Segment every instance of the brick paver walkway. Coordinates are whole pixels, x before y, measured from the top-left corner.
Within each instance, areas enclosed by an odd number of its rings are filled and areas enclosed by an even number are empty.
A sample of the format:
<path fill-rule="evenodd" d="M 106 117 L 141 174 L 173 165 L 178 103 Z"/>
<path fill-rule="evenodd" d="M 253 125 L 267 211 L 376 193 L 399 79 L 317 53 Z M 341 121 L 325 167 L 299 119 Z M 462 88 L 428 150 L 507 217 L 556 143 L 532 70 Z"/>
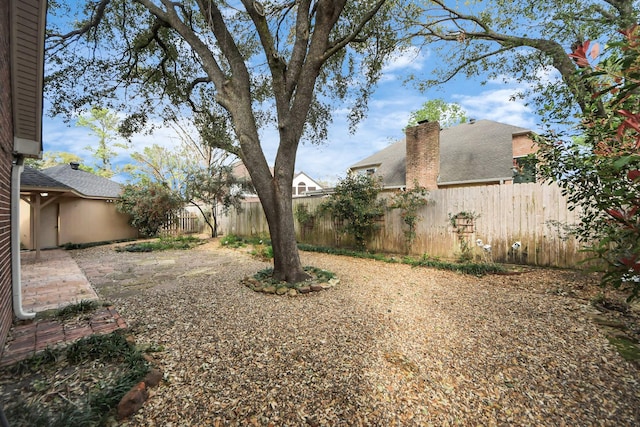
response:
<path fill-rule="evenodd" d="M 82 272 L 73 258 L 65 250 L 50 250 L 41 252 L 41 259 L 36 261 L 34 252 L 25 252 L 21 254 L 21 266 L 23 306 L 25 311 L 38 313 L 52 309 L 56 309 L 85 300 L 97 300 L 98 296 L 88 280 Z M 89 319 L 82 321 L 75 319 L 65 322 L 54 319 L 39 319 L 37 315 L 35 319 L 15 322 L 10 331 L 0 361 L 0 366 L 7 366 L 32 356 L 36 353 L 47 348 L 56 348 L 93 334 L 106 334 L 127 326 L 125 321 L 117 312 L 113 306 L 102 308 L 92 313 Z"/>
<path fill-rule="evenodd" d="M 22 252 L 21 257 L 21 268 L 23 299 L 23 307 L 26 312 L 41 312 L 46 310 L 62 308 L 67 305 L 85 300 L 98 300 L 98 295 L 76 263 L 67 251 L 60 249 L 41 251 L 41 260 L 35 261 L 35 252 Z"/>
<path fill-rule="evenodd" d="M 57 348 L 65 346 L 84 337 L 95 334 L 106 334 L 127 327 L 125 320 L 118 314 L 114 306 L 102 308 L 92 313 L 91 318 L 84 322 L 63 322 L 56 320 L 35 320 L 18 322 L 11 328 L 0 363 L 0 367 L 7 366 L 30 357 L 47 348 Z"/>

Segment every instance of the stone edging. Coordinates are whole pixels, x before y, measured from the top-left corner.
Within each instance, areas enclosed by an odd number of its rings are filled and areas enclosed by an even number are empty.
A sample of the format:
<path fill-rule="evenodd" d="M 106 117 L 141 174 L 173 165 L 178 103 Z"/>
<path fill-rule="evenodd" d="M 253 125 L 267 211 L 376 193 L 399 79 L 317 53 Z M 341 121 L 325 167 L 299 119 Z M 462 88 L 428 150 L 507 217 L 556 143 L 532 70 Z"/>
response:
<path fill-rule="evenodd" d="M 331 289 L 340 283 L 339 278 L 333 278 L 326 282 L 304 282 L 293 286 L 281 284 L 265 284 L 252 277 L 246 277 L 240 282 L 254 291 L 268 294 L 285 295 L 292 297 L 298 296 L 300 294 L 307 294 Z"/>

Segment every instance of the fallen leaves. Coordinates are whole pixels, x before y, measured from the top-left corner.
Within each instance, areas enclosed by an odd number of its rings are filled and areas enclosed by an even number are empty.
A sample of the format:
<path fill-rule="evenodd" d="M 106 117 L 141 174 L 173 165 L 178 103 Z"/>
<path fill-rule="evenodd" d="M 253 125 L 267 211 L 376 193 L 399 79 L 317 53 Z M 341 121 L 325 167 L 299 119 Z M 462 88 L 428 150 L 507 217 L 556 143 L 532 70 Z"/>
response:
<path fill-rule="evenodd" d="M 135 275 L 120 282 L 102 277 L 90 278 L 100 292 L 108 290 L 119 310 L 133 328 L 137 341 L 163 347 L 154 357 L 167 379 L 128 424 L 138 426 L 240 425 L 261 426 L 334 426 L 383 425 L 387 426 L 510 425 L 628 425 L 640 423 L 640 376 L 636 367 L 621 359 L 590 319 L 589 298 L 599 291 L 587 277 L 556 271 L 533 269 L 517 276 L 463 276 L 456 273 L 319 254 L 302 253 L 303 263 L 332 271 L 342 279 L 339 287 L 300 298 L 276 298 L 249 290 L 238 282 L 266 265 L 238 251 L 201 247 L 190 251 L 164 253 L 176 262 L 152 265 L 144 261 L 149 254 L 128 254 L 126 259 L 113 252 L 96 248 L 75 253 L 80 265 L 98 262 Z M 151 287 L 137 285 L 135 293 L 125 286 L 128 279 L 138 284 L 153 283 Z"/>

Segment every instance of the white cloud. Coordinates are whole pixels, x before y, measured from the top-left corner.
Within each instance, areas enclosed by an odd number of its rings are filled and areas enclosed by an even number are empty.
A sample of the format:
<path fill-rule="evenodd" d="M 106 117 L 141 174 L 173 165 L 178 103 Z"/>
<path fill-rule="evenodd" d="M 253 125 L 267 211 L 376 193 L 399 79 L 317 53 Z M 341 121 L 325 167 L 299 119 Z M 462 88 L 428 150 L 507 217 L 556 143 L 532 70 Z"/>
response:
<path fill-rule="evenodd" d="M 512 99 L 515 92 L 517 92 L 517 88 L 510 87 L 493 90 L 488 90 L 472 95 L 464 95 L 458 94 L 453 96 L 454 101 L 461 105 L 465 110 L 469 118 L 493 120 L 513 125 L 532 129 L 535 127 L 536 117 L 529 107 L 525 105 L 523 100 L 517 99 Z"/>
<path fill-rule="evenodd" d="M 427 60 L 430 55 L 417 47 L 412 46 L 399 52 L 387 61 L 382 70 L 382 76 L 381 81 L 385 82 L 399 79 L 397 72 L 405 76 L 409 73 L 423 70 Z"/>

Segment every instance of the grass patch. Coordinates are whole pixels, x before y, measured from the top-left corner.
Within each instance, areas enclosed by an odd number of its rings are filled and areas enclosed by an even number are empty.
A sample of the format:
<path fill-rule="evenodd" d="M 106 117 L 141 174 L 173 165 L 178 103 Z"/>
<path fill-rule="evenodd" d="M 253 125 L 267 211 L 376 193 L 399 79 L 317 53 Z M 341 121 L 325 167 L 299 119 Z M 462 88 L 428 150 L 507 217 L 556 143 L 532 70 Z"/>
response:
<path fill-rule="evenodd" d="M 117 252 L 148 252 L 168 250 L 184 250 L 193 248 L 206 242 L 194 236 L 178 236 L 174 237 L 161 237 L 157 240 L 137 243 L 135 243 L 115 248 Z"/>
<path fill-rule="evenodd" d="M 399 258 L 394 256 L 336 248 L 315 246 L 306 244 L 297 244 L 300 250 L 361 258 L 370 259 L 391 263 L 401 263 L 410 265 L 416 267 L 427 267 L 460 272 L 466 274 L 479 275 L 500 273 L 506 271 L 504 267 L 498 264 L 492 263 L 474 263 L 470 262 L 460 263 L 448 262 L 426 256 L 417 259 L 410 257 Z"/>
<path fill-rule="evenodd" d="M 125 337 L 120 331 L 111 334 L 91 336 L 78 341 L 65 349 L 49 349 L 31 358 L 0 371 L 2 379 L 1 383 L 3 394 L 12 396 L 12 400 L 5 403 L 5 413 L 10 426 L 91 426 L 108 425 L 109 419 L 115 415 L 115 409 L 123 396 L 149 372 L 149 366 L 140 353 Z"/>
<path fill-rule="evenodd" d="M 273 249 L 271 245 L 271 240 L 267 238 L 257 237 L 242 237 L 230 234 L 220 238 L 220 244 L 226 247 L 236 249 L 246 247 L 250 245 L 254 247 L 250 251 L 251 255 L 264 261 L 268 261 L 273 259 Z"/>
<path fill-rule="evenodd" d="M 636 343 L 630 339 L 625 338 L 623 337 L 607 336 L 608 341 L 615 347 L 618 352 L 625 360 L 632 361 L 640 361 L 640 349 Z"/>
<path fill-rule="evenodd" d="M 91 313 L 100 307 L 100 305 L 97 301 L 93 300 L 82 300 L 78 303 L 69 305 L 60 309 L 56 311 L 53 317 L 63 320 L 70 319 L 75 317 L 79 315 Z"/>
<path fill-rule="evenodd" d="M 271 246 L 271 241 L 269 238 L 257 236 L 253 237 L 242 237 L 232 234 L 224 236 L 220 239 L 220 244 L 227 247 L 232 248 L 238 248 L 245 247 L 249 245 L 264 245 Z"/>

